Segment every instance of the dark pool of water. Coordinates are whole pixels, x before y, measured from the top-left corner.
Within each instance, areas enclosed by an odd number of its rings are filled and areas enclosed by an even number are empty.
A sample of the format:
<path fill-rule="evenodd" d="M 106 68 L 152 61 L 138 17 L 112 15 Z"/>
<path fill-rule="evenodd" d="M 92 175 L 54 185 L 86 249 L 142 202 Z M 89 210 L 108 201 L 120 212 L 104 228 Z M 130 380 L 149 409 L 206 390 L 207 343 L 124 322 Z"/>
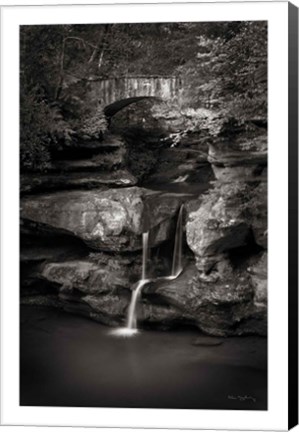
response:
<path fill-rule="evenodd" d="M 33 306 L 22 306 L 21 311 L 20 398 L 20 404 L 30 406 L 115 407 L 208 409 L 263 410 L 267 409 L 267 383 L 266 360 L 267 344 L 266 339 L 256 337 L 230 338 L 220 340 L 204 336 L 192 330 L 166 332 L 156 331 L 144 331 L 129 339 L 111 336 L 111 329 L 89 320 L 49 308 Z M 194 345 L 195 339 L 199 345 Z M 214 345 L 215 341 L 221 345 Z"/>

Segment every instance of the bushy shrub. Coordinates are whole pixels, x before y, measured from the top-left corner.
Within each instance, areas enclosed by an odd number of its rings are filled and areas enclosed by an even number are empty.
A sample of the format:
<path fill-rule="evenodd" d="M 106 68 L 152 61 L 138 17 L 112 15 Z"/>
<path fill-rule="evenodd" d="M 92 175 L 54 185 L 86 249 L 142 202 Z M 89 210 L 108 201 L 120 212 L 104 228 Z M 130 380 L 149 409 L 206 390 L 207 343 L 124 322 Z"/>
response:
<path fill-rule="evenodd" d="M 37 86 L 27 87 L 21 85 L 20 112 L 20 161 L 21 169 L 28 169 L 42 171 L 50 167 L 50 153 L 51 147 L 59 142 L 59 140 L 70 140 L 73 132 L 66 121 L 65 122 L 57 106 L 52 106 L 47 102 L 41 89 Z"/>
<path fill-rule="evenodd" d="M 82 118 L 82 121 L 78 123 L 77 132 L 78 134 L 87 136 L 92 139 L 101 139 L 102 135 L 106 131 L 108 126 L 107 121 L 102 108 L 98 106 L 98 109 L 93 113 L 89 114 Z"/>
<path fill-rule="evenodd" d="M 60 102 L 65 118 L 76 133 L 76 137 L 79 139 L 100 139 L 108 127 L 107 119 L 104 113 L 104 107 L 100 104 L 97 92 L 85 82 L 77 81 L 73 83 L 69 83 L 60 96 Z"/>

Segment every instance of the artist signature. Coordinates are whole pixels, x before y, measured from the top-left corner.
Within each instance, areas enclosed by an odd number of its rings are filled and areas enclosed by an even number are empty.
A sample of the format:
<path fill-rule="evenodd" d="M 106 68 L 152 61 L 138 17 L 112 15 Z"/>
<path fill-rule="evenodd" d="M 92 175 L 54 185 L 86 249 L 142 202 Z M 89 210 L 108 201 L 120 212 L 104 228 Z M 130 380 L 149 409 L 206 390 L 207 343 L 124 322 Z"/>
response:
<path fill-rule="evenodd" d="M 252 401 L 254 403 L 256 402 L 256 398 L 252 397 L 254 396 L 243 395 L 245 396 L 237 395 L 228 395 L 228 399 L 233 400 L 237 400 L 241 402 L 250 401 Z"/>

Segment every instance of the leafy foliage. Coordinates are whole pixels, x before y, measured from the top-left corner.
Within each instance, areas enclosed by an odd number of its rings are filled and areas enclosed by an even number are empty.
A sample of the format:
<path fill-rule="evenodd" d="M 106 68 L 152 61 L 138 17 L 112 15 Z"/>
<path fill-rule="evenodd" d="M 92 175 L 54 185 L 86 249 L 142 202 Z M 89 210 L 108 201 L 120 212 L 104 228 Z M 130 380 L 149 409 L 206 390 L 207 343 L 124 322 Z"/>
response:
<path fill-rule="evenodd" d="M 63 118 L 58 107 L 49 105 L 44 97 L 43 91 L 37 86 L 27 88 L 23 86 L 21 91 L 20 112 L 20 148 L 21 168 L 25 169 L 44 170 L 50 167 L 50 154 L 51 146 L 61 140 L 70 140 L 73 132 Z"/>
<path fill-rule="evenodd" d="M 83 119 L 82 125 L 80 129 L 80 133 L 86 135 L 87 135 L 93 138 L 100 139 L 102 134 L 107 128 L 107 121 L 101 108 L 97 109 L 95 113 L 84 118 Z"/>
<path fill-rule="evenodd" d="M 199 47 L 195 62 L 191 61 L 179 71 L 188 77 L 190 92 L 197 94 L 199 105 L 208 108 L 212 108 L 220 113 L 224 120 L 231 118 L 242 120 L 253 118 L 266 118 L 267 113 L 267 22 L 237 22 L 233 27 L 231 23 L 229 37 L 219 37 L 215 39 L 206 35 L 201 35 L 198 39 Z"/>
<path fill-rule="evenodd" d="M 156 129 L 152 129 L 150 133 L 141 127 L 131 127 L 123 130 L 123 136 L 127 145 L 128 151 L 126 163 L 130 171 L 139 180 L 143 180 L 153 171 L 157 164 L 163 145 L 163 141 L 162 139 L 164 135 L 162 130 Z"/>

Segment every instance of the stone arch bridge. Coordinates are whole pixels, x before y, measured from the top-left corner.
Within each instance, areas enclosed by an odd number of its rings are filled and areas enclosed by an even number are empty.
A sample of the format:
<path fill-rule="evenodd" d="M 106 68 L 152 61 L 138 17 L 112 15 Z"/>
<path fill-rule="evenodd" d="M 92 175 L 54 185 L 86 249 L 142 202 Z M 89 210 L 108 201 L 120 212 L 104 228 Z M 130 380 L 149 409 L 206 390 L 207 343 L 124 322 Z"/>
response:
<path fill-rule="evenodd" d="M 106 106 L 118 101 L 130 98 L 141 97 L 153 97 L 165 100 L 171 100 L 180 98 L 182 90 L 182 79 L 177 76 L 124 76 L 126 77 L 111 78 L 100 80 L 96 82 L 97 92 L 99 99 L 104 106 Z"/>

